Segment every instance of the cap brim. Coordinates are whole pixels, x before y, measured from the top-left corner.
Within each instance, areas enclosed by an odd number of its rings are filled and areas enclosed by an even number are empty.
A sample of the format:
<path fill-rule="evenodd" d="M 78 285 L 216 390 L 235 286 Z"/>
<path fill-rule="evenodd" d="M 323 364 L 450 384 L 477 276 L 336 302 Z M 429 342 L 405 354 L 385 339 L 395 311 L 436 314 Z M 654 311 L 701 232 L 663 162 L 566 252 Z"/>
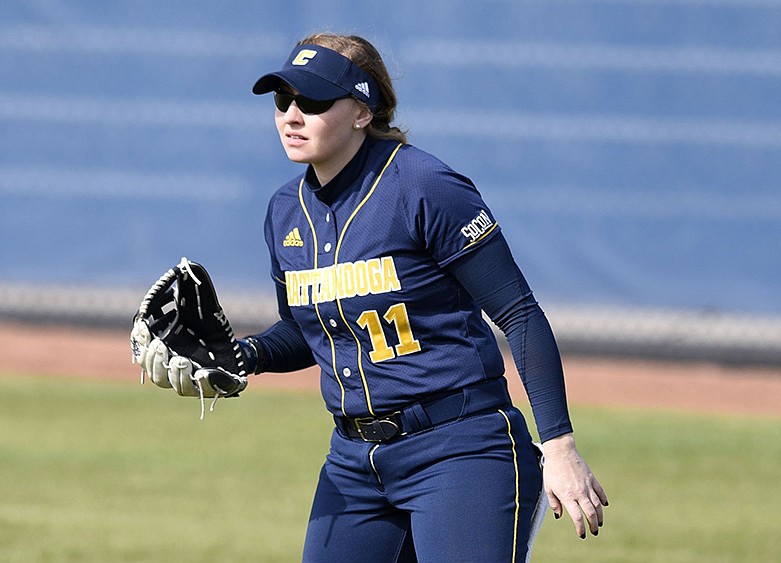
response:
<path fill-rule="evenodd" d="M 310 72 L 291 69 L 281 71 L 264 75 L 253 86 L 252 92 L 257 95 L 268 93 L 278 88 L 280 82 L 285 82 L 303 95 L 314 100 L 329 100 L 341 98 L 351 94 L 350 92 Z"/>

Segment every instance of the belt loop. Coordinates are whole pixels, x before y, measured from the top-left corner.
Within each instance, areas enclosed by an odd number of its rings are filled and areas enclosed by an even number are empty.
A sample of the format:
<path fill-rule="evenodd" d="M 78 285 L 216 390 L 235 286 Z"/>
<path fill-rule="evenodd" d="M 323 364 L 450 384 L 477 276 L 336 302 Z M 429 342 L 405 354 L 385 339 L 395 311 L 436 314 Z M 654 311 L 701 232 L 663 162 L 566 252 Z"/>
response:
<path fill-rule="evenodd" d="M 416 403 L 403 410 L 402 414 L 404 418 L 404 433 L 416 432 L 422 429 L 432 426 L 432 422 L 428 416 L 420 403 Z"/>
<path fill-rule="evenodd" d="M 335 425 L 343 435 L 347 436 L 348 432 L 347 427 L 348 429 L 349 424 L 346 419 L 338 415 L 334 414 L 333 418 Z"/>
<path fill-rule="evenodd" d="M 477 386 L 472 386 L 463 388 L 463 399 L 462 410 L 459 416 L 463 416 L 465 412 L 466 413 L 471 412 L 471 406 L 473 402 L 473 398 L 478 399 L 480 398 L 479 391 L 474 388 L 477 387 L 478 389 L 483 386 L 481 384 Z"/>
<path fill-rule="evenodd" d="M 492 405 L 498 402 L 500 404 L 504 403 L 511 404 L 511 398 L 507 386 L 507 382 L 505 378 L 499 378 L 492 380 L 486 381 L 476 385 L 464 388 L 464 408 L 466 412 L 473 410 L 478 410 L 485 408 L 481 405 Z"/>

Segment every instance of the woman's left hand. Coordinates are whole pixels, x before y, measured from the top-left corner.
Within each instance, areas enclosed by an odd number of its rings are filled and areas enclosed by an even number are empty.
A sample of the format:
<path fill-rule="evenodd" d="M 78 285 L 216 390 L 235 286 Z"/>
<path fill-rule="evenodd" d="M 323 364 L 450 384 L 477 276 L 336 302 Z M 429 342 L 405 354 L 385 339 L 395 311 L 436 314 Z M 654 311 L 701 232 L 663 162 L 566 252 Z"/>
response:
<path fill-rule="evenodd" d="M 546 441 L 543 445 L 545 460 L 543 474 L 545 489 L 552 510 L 556 519 L 561 518 L 564 508 L 568 512 L 581 539 L 586 538 L 586 527 L 595 537 L 603 523 L 603 506 L 608 506 L 608 499 L 603 489 L 576 448 L 574 439 L 571 433 Z"/>

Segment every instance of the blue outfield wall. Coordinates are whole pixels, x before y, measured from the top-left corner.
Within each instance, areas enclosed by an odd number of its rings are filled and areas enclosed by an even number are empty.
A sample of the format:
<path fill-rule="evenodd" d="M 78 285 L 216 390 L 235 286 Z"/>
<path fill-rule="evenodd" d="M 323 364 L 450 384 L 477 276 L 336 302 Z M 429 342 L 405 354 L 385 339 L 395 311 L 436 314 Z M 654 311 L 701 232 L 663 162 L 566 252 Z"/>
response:
<path fill-rule="evenodd" d="M 297 39 L 315 30 L 359 33 L 377 43 L 395 79 L 400 97 L 399 122 L 410 131 L 411 141 L 472 178 L 499 219 L 517 259 L 542 302 L 618 307 L 667 307 L 716 312 L 779 315 L 781 309 L 781 0 L 517 0 L 208 2 L 204 0 L 109 2 L 3 0 L 0 4 L 0 284 L 147 285 L 184 255 L 205 263 L 221 288 L 257 291 L 271 290 L 262 226 L 267 201 L 277 186 L 301 170 L 286 160 L 273 128 L 273 101 L 250 94 L 257 76 L 280 65 Z"/>

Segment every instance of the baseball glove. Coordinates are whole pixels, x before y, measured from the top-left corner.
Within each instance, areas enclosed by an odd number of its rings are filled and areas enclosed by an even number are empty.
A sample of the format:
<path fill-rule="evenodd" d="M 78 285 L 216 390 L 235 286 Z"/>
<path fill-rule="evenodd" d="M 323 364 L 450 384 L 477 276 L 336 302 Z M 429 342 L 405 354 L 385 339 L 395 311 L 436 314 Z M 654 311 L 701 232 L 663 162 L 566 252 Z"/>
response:
<path fill-rule="evenodd" d="M 164 388 L 173 388 L 179 395 L 199 397 L 201 401 L 201 420 L 204 414 L 204 398 L 214 398 L 211 408 L 219 397 L 235 397 L 247 387 L 246 361 L 229 322 L 220 306 L 213 283 L 203 266 L 184 257 L 179 264 L 165 273 L 148 291 L 134 317 L 130 340 L 134 362 L 141 366 L 142 384 L 146 375 L 157 385 Z"/>

